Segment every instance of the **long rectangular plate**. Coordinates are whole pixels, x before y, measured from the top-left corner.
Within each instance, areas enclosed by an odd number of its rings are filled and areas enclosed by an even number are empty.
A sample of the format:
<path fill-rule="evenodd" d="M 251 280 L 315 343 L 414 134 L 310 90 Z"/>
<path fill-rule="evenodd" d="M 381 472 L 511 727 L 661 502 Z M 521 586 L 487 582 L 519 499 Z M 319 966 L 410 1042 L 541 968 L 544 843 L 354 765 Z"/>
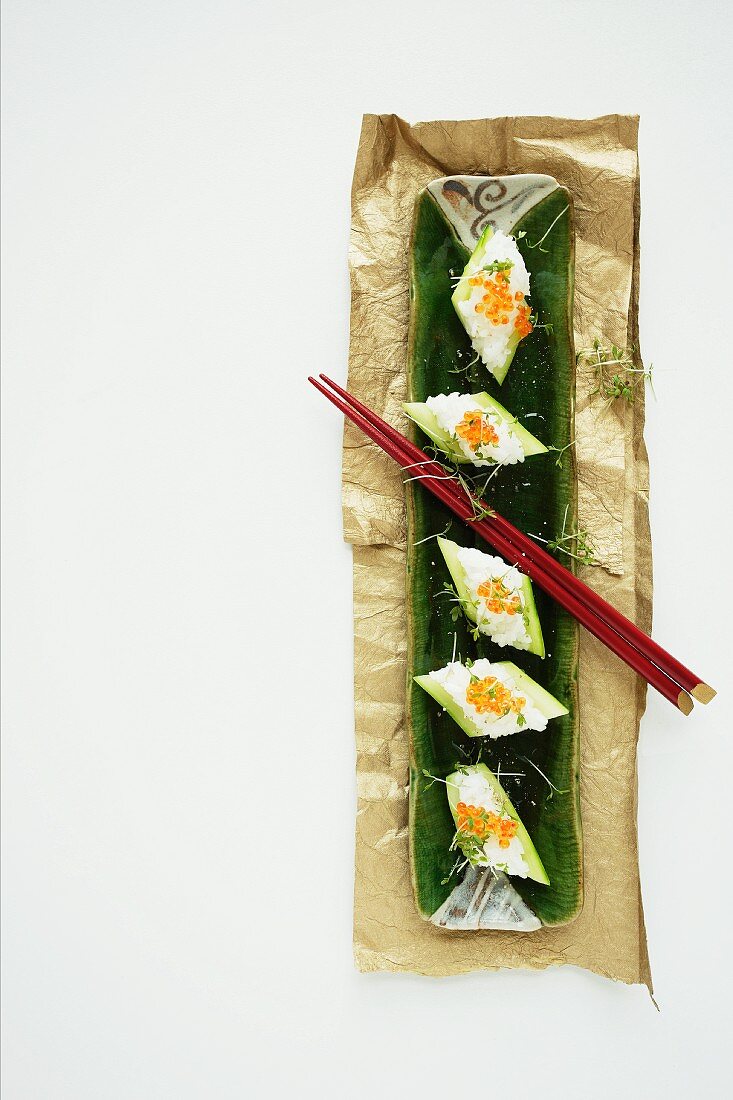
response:
<path fill-rule="evenodd" d="M 579 797 L 579 744 L 577 706 L 577 623 L 534 586 L 547 649 L 546 659 L 510 648 L 500 649 L 487 639 L 473 640 L 463 619 L 451 620 L 453 605 L 442 592 L 450 578 L 434 537 L 441 532 L 462 545 L 492 550 L 416 482 L 407 484 L 408 542 L 408 718 L 411 752 L 410 787 L 410 850 L 414 894 L 420 915 L 445 928 L 532 928 L 565 924 L 576 917 L 582 905 L 582 848 Z M 411 303 L 408 378 L 409 401 L 422 401 L 436 393 L 488 391 L 545 444 L 559 449 L 499 471 L 487 492 L 487 503 L 524 531 L 551 539 L 563 526 L 572 531 L 576 515 L 576 481 L 572 439 L 575 374 L 572 328 L 574 238 L 570 194 L 550 177 L 455 177 L 434 181 L 417 199 L 410 255 Z M 473 354 L 469 339 L 451 304 L 452 277 L 460 274 L 487 220 L 515 236 L 531 277 L 531 303 L 541 325 L 520 344 L 504 384 L 500 387 L 480 362 L 469 367 Z M 550 878 L 550 885 L 488 873 L 503 882 L 484 883 L 466 900 L 466 886 L 451 872 L 456 856 L 450 849 L 454 827 L 442 781 L 457 763 L 476 763 L 480 757 L 501 779 L 532 838 Z M 499 739 L 470 739 L 411 678 L 445 666 L 455 652 L 463 657 L 513 660 L 570 709 L 566 717 L 551 720 L 544 732 L 522 732 Z M 478 897 L 498 895 L 503 909 L 482 922 L 475 912 Z M 429 442 L 416 428 L 412 437 L 423 447 Z"/>

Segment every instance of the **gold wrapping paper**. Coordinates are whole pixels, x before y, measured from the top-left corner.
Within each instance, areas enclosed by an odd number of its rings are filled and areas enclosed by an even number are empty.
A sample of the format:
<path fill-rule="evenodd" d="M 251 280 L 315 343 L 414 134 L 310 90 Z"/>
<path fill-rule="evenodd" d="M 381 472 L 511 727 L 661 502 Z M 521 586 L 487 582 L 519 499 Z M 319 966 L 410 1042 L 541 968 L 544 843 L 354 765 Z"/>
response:
<path fill-rule="evenodd" d="M 414 906 L 410 879 L 407 814 L 408 740 L 404 720 L 406 661 L 404 494 L 399 469 L 349 424 L 344 437 L 343 492 L 345 538 L 354 544 L 355 696 L 358 795 L 354 931 L 356 965 L 363 970 L 405 970 L 444 976 L 470 970 L 574 964 L 624 982 L 651 984 L 639 882 L 636 821 L 636 745 L 646 686 L 620 661 L 583 630 L 580 642 L 581 805 L 584 837 L 584 908 L 573 924 L 528 934 L 497 932 L 446 932 L 420 919 Z M 408 124 L 396 116 L 364 117 L 354 177 L 350 258 L 352 297 L 349 388 L 398 427 L 405 427 L 400 405 L 404 395 L 409 308 L 407 255 L 415 195 L 433 178 L 455 174 L 548 173 L 573 192 L 576 229 L 575 348 L 588 347 L 595 335 L 621 345 L 637 342 L 639 192 L 636 117 L 612 116 L 586 121 L 533 117 Z M 575 428 L 580 525 L 588 530 L 602 568 L 584 568 L 583 578 L 647 631 L 651 626 L 651 553 L 647 503 L 648 463 L 643 438 L 643 394 L 632 407 L 619 402 L 610 410 L 589 395 L 595 384 L 590 369 L 578 370 Z"/>

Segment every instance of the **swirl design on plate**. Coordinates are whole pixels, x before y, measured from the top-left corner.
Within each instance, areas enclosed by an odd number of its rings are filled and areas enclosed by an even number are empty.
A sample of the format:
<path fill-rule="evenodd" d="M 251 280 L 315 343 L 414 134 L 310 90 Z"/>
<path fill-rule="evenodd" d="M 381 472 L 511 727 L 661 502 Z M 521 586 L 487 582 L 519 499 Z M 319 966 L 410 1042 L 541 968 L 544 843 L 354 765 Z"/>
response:
<path fill-rule="evenodd" d="M 480 213 L 471 226 L 471 235 L 478 239 L 488 223 L 495 225 L 490 216 L 496 210 L 505 205 L 503 201 L 507 194 L 507 186 L 497 178 L 485 180 L 476 187 L 473 197 L 473 205 Z"/>
<path fill-rule="evenodd" d="M 464 243 L 470 248 L 478 240 L 487 226 L 508 231 L 527 210 L 557 186 L 557 182 L 551 177 L 538 175 L 515 175 L 511 176 L 452 176 L 433 181 L 427 187 L 457 230 Z"/>

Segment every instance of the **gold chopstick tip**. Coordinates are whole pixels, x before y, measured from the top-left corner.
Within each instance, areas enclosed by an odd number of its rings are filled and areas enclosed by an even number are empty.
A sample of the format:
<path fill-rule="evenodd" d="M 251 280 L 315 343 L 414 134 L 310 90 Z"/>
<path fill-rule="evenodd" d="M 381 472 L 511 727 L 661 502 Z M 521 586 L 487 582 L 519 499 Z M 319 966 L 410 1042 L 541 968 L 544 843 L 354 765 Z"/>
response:
<path fill-rule="evenodd" d="M 701 682 L 692 689 L 692 696 L 698 701 L 704 704 L 709 703 L 717 694 L 715 690 L 704 682 Z"/>
<path fill-rule="evenodd" d="M 681 710 L 683 714 L 688 715 L 692 712 L 694 704 L 692 699 L 688 693 L 684 691 L 680 691 L 677 700 L 678 708 Z"/>

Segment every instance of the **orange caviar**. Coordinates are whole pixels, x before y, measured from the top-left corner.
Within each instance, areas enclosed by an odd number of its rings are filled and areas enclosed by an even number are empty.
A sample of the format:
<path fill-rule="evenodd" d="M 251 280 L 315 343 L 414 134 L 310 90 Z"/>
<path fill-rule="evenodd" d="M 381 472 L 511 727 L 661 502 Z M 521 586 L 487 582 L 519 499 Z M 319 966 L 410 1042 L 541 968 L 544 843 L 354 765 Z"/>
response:
<path fill-rule="evenodd" d="M 521 603 L 520 598 L 517 594 L 513 594 L 500 578 L 489 578 L 478 587 L 477 594 L 485 599 L 487 608 L 491 613 L 498 614 L 504 612 L 511 616 L 516 614 L 520 611 Z"/>
<path fill-rule="evenodd" d="M 485 277 L 481 274 L 473 275 L 468 281 L 470 287 L 481 287 L 485 292 L 474 307 L 476 312 L 485 316 L 495 326 L 508 324 L 516 306 L 516 311 L 513 326 L 521 339 L 534 330 L 530 319 L 530 308 L 524 301 L 524 292 L 518 291 L 512 295 L 508 272 L 501 270 Z"/>
<path fill-rule="evenodd" d="M 520 339 L 526 336 L 533 331 L 533 326 L 530 320 L 530 308 L 525 304 L 519 306 L 514 322 L 514 327 L 518 334 Z"/>
<path fill-rule="evenodd" d="M 496 325 L 508 323 L 513 307 L 512 295 L 509 285 L 509 276 L 506 271 L 499 271 L 487 277 L 477 275 L 469 279 L 469 285 L 475 287 L 481 286 L 485 292 L 482 296 L 481 301 L 476 303 L 475 308 L 476 313 L 483 313 L 492 324 Z"/>
<path fill-rule="evenodd" d="M 493 834 L 498 838 L 499 846 L 505 849 L 509 847 L 511 839 L 516 835 L 519 823 L 508 817 L 502 817 L 493 812 L 460 801 L 456 806 L 458 831 L 475 836 L 482 840 Z"/>
<path fill-rule="evenodd" d="M 484 445 L 495 445 L 499 443 L 499 437 L 493 426 L 479 408 L 465 413 L 461 422 L 456 426 L 456 434 L 466 441 L 470 449 L 474 451 Z"/>
<path fill-rule="evenodd" d="M 499 717 L 503 717 L 511 712 L 520 713 L 527 700 L 519 696 L 513 696 L 510 690 L 494 676 L 489 676 L 479 680 L 472 680 L 466 691 L 466 701 L 480 713 L 493 713 Z"/>

